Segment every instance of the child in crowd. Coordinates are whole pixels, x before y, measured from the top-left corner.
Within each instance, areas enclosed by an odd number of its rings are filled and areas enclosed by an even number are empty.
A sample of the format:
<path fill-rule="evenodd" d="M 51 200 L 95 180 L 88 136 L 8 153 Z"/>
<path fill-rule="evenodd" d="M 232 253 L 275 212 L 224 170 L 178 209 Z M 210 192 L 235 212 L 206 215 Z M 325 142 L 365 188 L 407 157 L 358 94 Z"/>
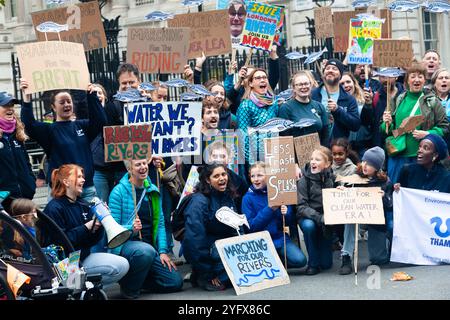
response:
<path fill-rule="evenodd" d="M 264 162 L 257 162 L 250 167 L 250 179 L 252 184 L 243 199 L 242 210 L 246 216 L 250 226 L 250 232 L 256 232 L 266 230 L 270 233 L 272 239 L 275 247 L 282 261 L 284 261 L 284 235 L 286 238 L 286 255 L 288 268 L 300 268 L 306 265 L 306 257 L 298 246 L 291 241 L 289 235 L 283 234 L 283 216 L 284 214 L 286 226 L 290 226 L 292 231 L 296 230 L 295 218 L 292 206 L 284 206 L 268 207 L 268 198 L 266 181 L 265 166 Z"/>
<path fill-rule="evenodd" d="M 356 169 L 356 165 L 359 161 L 357 154 L 352 150 L 349 141 L 345 138 L 339 138 L 331 141 L 331 148 L 333 159 L 332 169 L 334 174 L 337 176 L 349 176 L 355 173 Z"/>
<path fill-rule="evenodd" d="M 36 204 L 32 201 L 28 199 L 22 198 L 18 198 L 13 201 L 11 205 L 11 216 L 20 222 L 29 233 L 34 237 L 36 237 L 35 223 L 37 219 L 37 208 Z M 25 259 L 31 259 L 31 249 L 29 245 L 17 231 L 14 231 L 14 248 L 11 248 L 10 251 L 17 256 L 23 257 Z"/>
<path fill-rule="evenodd" d="M 327 188 L 333 188 L 335 183 L 335 178 L 332 172 L 331 167 L 333 160 L 331 151 L 327 147 L 320 146 L 313 151 L 310 163 L 305 166 L 304 172 L 302 178 L 297 182 L 297 186 L 299 202 L 296 208 L 296 213 L 299 224 L 303 232 L 305 242 L 309 257 L 308 266 L 306 270 L 306 275 L 314 275 L 318 273 L 322 270 L 328 269 L 332 267 L 332 231 L 329 226 L 325 226 L 322 197 L 322 189 Z"/>
<path fill-rule="evenodd" d="M 383 195 L 383 207 L 385 215 L 386 225 L 368 225 L 368 243 L 369 259 L 372 264 L 385 264 L 389 262 L 389 247 L 387 243 L 388 238 L 391 239 L 393 227 L 392 205 L 393 207 L 392 196 L 393 186 L 386 174 L 382 170 L 383 164 L 385 160 L 385 153 L 380 147 L 376 146 L 366 151 L 363 156 L 362 161 L 357 167 L 356 173 L 363 178 L 368 178 L 367 184 L 353 184 L 352 187 L 381 187 L 381 191 Z M 339 271 L 340 275 L 350 274 L 352 270 L 350 256 L 354 250 L 355 225 L 350 224 L 345 226 L 344 239 L 344 245 L 342 251 L 342 265 Z M 341 189 L 345 189 L 345 187 L 337 187 Z"/>

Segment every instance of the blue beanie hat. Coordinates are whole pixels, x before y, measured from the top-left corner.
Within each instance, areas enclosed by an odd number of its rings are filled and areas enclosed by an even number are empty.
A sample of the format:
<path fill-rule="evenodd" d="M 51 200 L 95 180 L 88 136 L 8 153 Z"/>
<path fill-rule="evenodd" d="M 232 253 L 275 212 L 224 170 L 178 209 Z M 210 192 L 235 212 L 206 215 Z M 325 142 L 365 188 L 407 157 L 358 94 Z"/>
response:
<path fill-rule="evenodd" d="M 362 158 L 362 161 L 366 161 L 369 165 L 373 166 L 377 171 L 381 170 L 382 167 L 385 160 L 385 154 L 383 149 L 377 146 L 367 150 L 364 154 Z"/>
<path fill-rule="evenodd" d="M 431 141 L 435 147 L 435 150 L 438 154 L 438 161 L 446 159 L 448 155 L 448 147 L 444 139 L 438 135 L 434 134 L 427 134 L 429 135 L 425 136 L 422 140 L 426 139 Z"/>

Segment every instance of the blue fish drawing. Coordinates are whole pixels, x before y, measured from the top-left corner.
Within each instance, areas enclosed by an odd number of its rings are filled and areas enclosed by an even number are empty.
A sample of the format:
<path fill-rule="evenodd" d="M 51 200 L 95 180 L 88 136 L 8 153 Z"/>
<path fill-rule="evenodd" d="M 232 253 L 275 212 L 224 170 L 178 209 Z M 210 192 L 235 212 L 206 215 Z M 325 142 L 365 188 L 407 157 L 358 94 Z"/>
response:
<path fill-rule="evenodd" d="M 198 6 L 203 4 L 204 2 L 204 0 L 182 0 L 181 3 L 182 5 L 187 6 Z"/>
<path fill-rule="evenodd" d="M 377 1 L 375 0 L 356 0 L 351 3 L 351 4 L 353 7 L 354 8 L 366 8 L 372 5 L 376 5 L 377 3 Z"/>
<path fill-rule="evenodd" d="M 163 21 L 174 18 L 174 15 L 170 13 L 166 13 L 161 11 L 153 11 L 145 16 L 144 18 L 148 21 L 158 22 L 159 21 Z"/>
<path fill-rule="evenodd" d="M 46 21 L 36 26 L 36 30 L 40 32 L 47 33 L 58 33 L 62 31 L 68 31 L 69 29 L 68 23 L 63 25 L 50 21 Z"/>
<path fill-rule="evenodd" d="M 189 89 L 193 92 L 200 95 L 205 96 L 214 96 L 214 94 L 210 92 L 207 88 L 202 85 L 196 84 L 192 85 L 189 85 Z"/>
<path fill-rule="evenodd" d="M 312 63 L 316 61 L 321 57 L 324 52 L 328 52 L 327 48 L 325 46 L 321 51 L 317 52 L 310 53 L 307 58 L 304 62 L 304 64 L 308 64 Z"/>
<path fill-rule="evenodd" d="M 291 60 L 300 59 L 308 56 L 299 52 L 293 51 L 295 52 L 291 52 L 285 55 L 286 58 Z"/>
<path fill-rule="evenodd" d="M 380 70 L 378 71 L 373 70 L 373 75 L 376 76 L 380 76 L 392 78 L 398 77 L 404 74 L 406 72 L 401 69 L 395 68 L 380 68 Z"/>
<path fill-rule="evenodd" d="M 194 93 L 185 92 L 180 95 L 180 100 L 183 101 L 194 101 L 202 98 L 202 96 Z"/>
<path fill-rule="evenodd" d="M 179 88 L 183 87 L 187 87 L 191 84 L 189 82 L 183 79 L 177 78 L 178 79 L 173 79 L 162 83 L 169 87 L 174 87 Z"/>
<path fill-rule="evenodd" d="M 422 5 L 419 3 L 414 1 L 406 0 L 398 0 L 391 2 L 387 7 L 390 11 L 401 12 L 413 12 L 413 10 L 417 9 Z"/>
<path fill-rule="evenodd" d="M 444 13 L 448 14 L 450 11 L 450 5 L 448 2 L 442 1 L 434 1 L 432 2 L 426 1 L 422 3 L 422 5 L 426 11 L 434 13 Z"/>
<path fill-rule="evenodd" d="M 69 2 L 71 0 L 47 0 L 46 3 L 49 4 L 61 4 Z"/>
<path fill-rule="evenodd" d="M 293 89 L 288 89 L 279 93 L 276 98 L 277 100 L 279 99 L 286 100 L 284 101 L 291 99 L 293 95 Z"/>
<path fill-rule="evenodd" d="M 140 101 L 147 101 L 147 98 L 142 96 L 141 95 L 138 89 L 129 89 L 129 90 L 122 92 L 118 92 L 112 97 L 116 100 L 127 103 L 135 102 Z"/>
<path fill-rule="evenodd" d="M 151 91 L 156 90 L 156 87 L 152 84 L 148 82 L 144 82 L 139 85 L 139 88 L 147 91 Z"/>

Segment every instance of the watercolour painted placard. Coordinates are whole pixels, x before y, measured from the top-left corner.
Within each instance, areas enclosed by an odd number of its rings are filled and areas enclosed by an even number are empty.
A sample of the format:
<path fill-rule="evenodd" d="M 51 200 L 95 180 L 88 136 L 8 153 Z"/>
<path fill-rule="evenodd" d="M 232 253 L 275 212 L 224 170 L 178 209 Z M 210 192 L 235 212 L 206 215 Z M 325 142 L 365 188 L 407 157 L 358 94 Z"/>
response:
<path fill-rule="evenodd" d="M 363 64 L 368 65 L 373 64 L 373 55 L 374 39 L 378 39 L 381 38 L 381 33 L 382 21 L 378 20 L 360 19 L 351 19 L 350 24 L 350 28 L 351 42 L 348 60 L 348 64 Z"/>
<path fill-rule="evenodd" d="M 23 44 L 16 47 L 22 77 L 28 80 L 30 86 L 25 90 L 25 94 L 29 94 L 59 89 L 70 89 L 87 90 L 90 80 L 90 76 L 83 47 L 80 43 L 57 41 L 48 41 Z"/>
<path fill-rule="evenodd" d="M 267 231 L 263 231 L 219 240 L 215 242 L 220 257 L 237 295 L 244 294 L 290 283 L 289 277 L 277 253 L 270 235 Z"/>
<path fill-rule="evenodd" d="M 141 125 L 106 126 L 103 129 L 105 158 L 105 162 L 110 162 L 128 160 L 133 160 L 150 159 L 151 155 L 151 124 L 143 124 Z"/>
<path fill-rule="evenodd" d="M 165 157 L 174 156 L 200 155 L 202 146 L 201 139 L 201 131 L 202 123 L 201 114 L 202 106 L 201 102 L 146 102 L 125 104 L 124 109 L 124 119 L 127 119 L 128 124 L 135 124 L 152 123 L 152 154 Z"/>

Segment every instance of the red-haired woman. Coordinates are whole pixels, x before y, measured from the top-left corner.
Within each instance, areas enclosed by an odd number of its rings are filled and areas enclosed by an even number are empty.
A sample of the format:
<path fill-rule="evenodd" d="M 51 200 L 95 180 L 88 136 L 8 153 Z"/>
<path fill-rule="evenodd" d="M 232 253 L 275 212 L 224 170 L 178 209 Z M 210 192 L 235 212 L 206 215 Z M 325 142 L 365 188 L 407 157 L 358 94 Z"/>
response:
<path fill-rule="evenodd" d="M 76 250 L 81 250 L 80 258 L 83 266 L 87 274 L 101 273 L 103 286 L 117 282 L 128 272 L 129 266 L 128 262 L 125 258 L 109 253 L 91 253 L 89 249 L 102 239 L 104 232 L 102 225 L 97 220 L 94 222 L 92 214 L 89 209 L 88 204 L 79 198 L 83 190 L 83 186 L 85 181 L 83 169 L 80 166 L 72 164 L 65 164 L 52 172 L 52 195 L 53 199 L 48 203 L 44 210 L 47 215 L 55 221 L 68 237 Z M 53 235 L 45 235 L 51 238 Z"/>

